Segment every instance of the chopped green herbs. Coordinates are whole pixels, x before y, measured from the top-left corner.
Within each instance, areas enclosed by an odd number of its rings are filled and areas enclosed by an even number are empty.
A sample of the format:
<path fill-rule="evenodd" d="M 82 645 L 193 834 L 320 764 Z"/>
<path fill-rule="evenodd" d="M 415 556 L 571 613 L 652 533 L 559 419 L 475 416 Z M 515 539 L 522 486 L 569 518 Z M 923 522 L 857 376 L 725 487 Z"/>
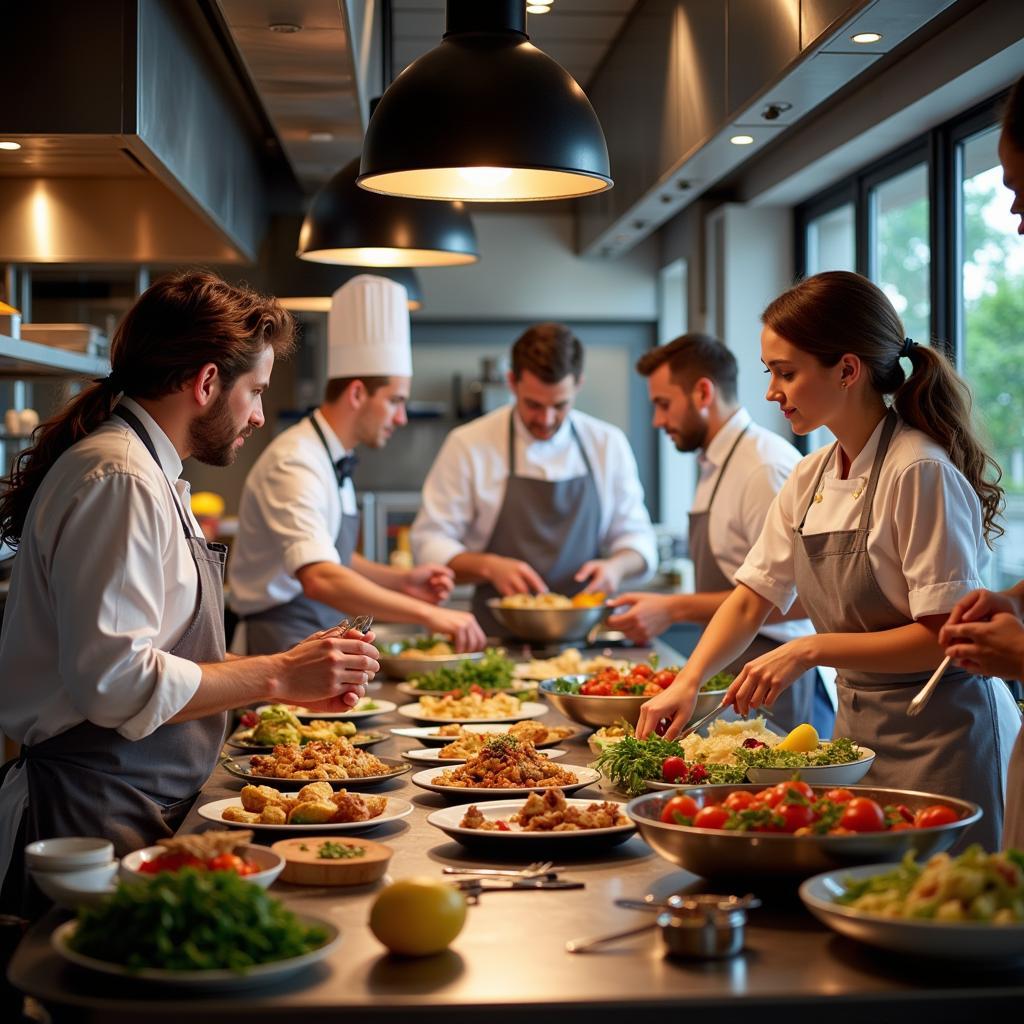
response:
<path fill-rule="evenodd" d="M 701 687 L 699 692 L 718 692 L 726 690 L 731 685 L 735 678 L 733 674 L 723 672 L 719 672 L 708 679 Z"/>
<path fill-rule="evenodd" d="M 346 844 L 328 840 L 320 844 L 317 854 L 319 859 L 331 859 L 335 860 L 346 859 L 353 859 L 365 856 L 366 851 L 365 847 Z"/>
<path fill-rule="evenodd" d="M 828 766 L 846 764 L 862 759 L 860 748 L 850 739 L 843 736 L 832 741 L 820 744 L 816 750 L 806 753 L 779 750 L 778 747 L 738 748 L 735 753 L 736 758 L 744 767 L 787 768 L 800 768 Z"/>
<path fill-rule="evenodd" d="M 662 781 L 662 768 L 666 757 L 675 756 L 685 759 L 685 753 L 680 743 L 652 735 L 643 740 L 628 736 L 604 750 L 595 763 L 596 767 L 607 777 L 631 797 L 639 795 L 646 791 L 648 781 Z M 718 764 L 703 764 L 706 776 L 703 781 L 707 784 L 726 784 L 744 782 L 746 767 Z"/>
<path fill-rule="evenodd" d="M 513 686 L 514 663 L 496 649 L 488 648 L 482 659 L 462 661 L 453 667 L 445 667 L 414 678 L 413 685 L 417 690 L 446 692 L 458 689 L 467 689 L 474 685 L 488 690 L 509 689 Z"/>

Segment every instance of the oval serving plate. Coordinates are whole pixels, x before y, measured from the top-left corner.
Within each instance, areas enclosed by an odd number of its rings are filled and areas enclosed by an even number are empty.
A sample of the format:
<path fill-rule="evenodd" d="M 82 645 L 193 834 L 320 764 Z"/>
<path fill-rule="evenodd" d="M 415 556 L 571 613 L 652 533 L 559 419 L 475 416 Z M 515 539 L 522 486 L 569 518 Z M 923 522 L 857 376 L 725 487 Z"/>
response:
<path fill-rule="evenodd" d="M 400 728 L 391 728 L 391 734 L 401 737 L 418 740 L 424 747 L 437 747 L 444 746 L 453 741 L 455 737 L 438 735 L 438 725 L 431 726 Z M 553 747 L 573 740 L 580 735 L 580 731 L 574 731 L 567 736 L 534 744 L 537 749 Z M 479 724 L 469 724 L 463 726 L 467 732 L 484 733 L 503 732 L 492 725 Z"/>
<path fill-rule="evenodd" d="M 69 942 L 79 923 L 75 920 L 64 922 L 51 935 L 51 946 L 60 957 L 76 965 L 97 973 L 135 980 L 140 980 L 177 988 L 227 991 L 244 989 L 269 981 L 281 979 L 325 958 L 338 944 L 341 933 L 337 926 L 326 919 L 304 914 L 295 914 L 303 925 L 321 927 L 329 936 L 323 945 L 300 956 L 258 965 L 241 971 L 225 969 L 201 971 L 182 971 L 148 968 L 133 970 L 122 965 L 81 954 L 70 947 Z"/>
<path fill-rule="evenodd" d="M 595 770 L 587 767 L 572 765 L 568 769 L 575 773 L 579 781 L 575 783 L 556 787 L 488 788 L 469 788 L 436 784 L 433 780 L 441 773 L 451 769 L 441 766 L 427 769 L 414 775 L 411 780 L 416 785 L 424 789 L 440 794 L 448 798 L 456 798 L 482 800 L 504 799 L 518 797 L 524 799 L 533 792 L 542 792 L 550 788 L 560 788 L 564 794 L 573 793 L 599 781 L 602 775 Z"/>
<path fill-rule="evenodd" d="M 287 704 L 283 705 L 301 721 L 324 720 L 328 721 L 337 720 L 354 720 L 367 719 L 395 711 L 397 706 L 394 702 L 365 697 L 351 710 L 346 712 L 331 712 L 313 711 L 301 706 Z M 257 713 L 261 713 L 271 706 L 267 705 L 256 708 Z"/>
<path fill-rule="evenodd" d="M 222 759 L 221 765 L 232 775 L 249 783 L 260 785 L 264 784 L 282 789 L 300 789 L 309 783 L 322 781 L 327 782 L 335 789 L 344 789 L 354 791 L 372 788 L 390 779 L 397 778 L 411 771 L 411 766 L 399 758 L 379 758 L 392 769 L 388 774 L 340 779 L 280 778 L 275 776 L 253 775 L 250 769 L 251 755 Z"/>
<path fill-rule="evenodd" d="M 540 718 L 547 714 L 550 710 L 547 705 L 539 702 L 527 701 L 521 702 L 519 712 L 508 716 L 481 717 L 469 718 L 441 717 L 434 717 L 424 714 L 420 701 L 398 707 L 398 713 L 404 717 L 420 722 L 439 724 L 458 724 L 462 725 L 479 724 L 491 724 L 512 723 L 529 719 Z"/>
<path fill-rule="evenodd" d="M 430 765 L 450 765 L 466 763 L 467 757 L 443 758 L 439 755 L 441 748 L 433 748 L 416 748 L 401 752 L 403 757 L 412 762 Z M 549 749 L 537 751 L 542 756 L 555 760 L 563 757 L 569 752 L 562 749 Z"/>
<path fill-rule="evenodd" d="M 207 820 L 215 822 L 223 827 L 281 832 L 357 832 L 369 830 L 383 824 L 397 820 L 411 814 L 413 807 L 410 801 L 388 796 L 384 812 L 377 817 L 357 822 L 273 825 L 269 824 L 236 822 L 222 818 L 223 811 L 232 806 L 241 806 L 240 799 L 236 797 L 223 799 L 205 804 L 197 809 L 200 816 Z"/>
<path fill-rule="evenodd" d="M 246 738 L 245 734 L 253 730 L 241 730 L 236 732 L 225 741 L 227 746 L 250 753 L 270 752 L 274 745 L 255 743 Z M 352 736 L 345 737 L 352 745 L 364 749 L 368 749 L 388 739 L 388 734 L 380 732 L 358 732 Z"/>

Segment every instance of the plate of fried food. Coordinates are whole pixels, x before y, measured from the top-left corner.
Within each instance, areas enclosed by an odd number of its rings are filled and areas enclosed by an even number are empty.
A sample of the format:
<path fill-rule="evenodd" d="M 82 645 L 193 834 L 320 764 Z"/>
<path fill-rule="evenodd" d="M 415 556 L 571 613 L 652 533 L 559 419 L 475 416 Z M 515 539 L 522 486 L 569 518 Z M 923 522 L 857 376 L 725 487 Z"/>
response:
<path fill-rule="evenodd" d="M 558 787 L 539 792 L 533 792 L 526 799 L 493 801 L 479 807 L 475 804 L 461 804 L 434 811 L 427 818 L 427 822 L 464 846 L 500 848 L 503 855 L 519 847 L 531 859 L 535 854 L 535 847 L 549 842 L 557 843 L 559 848 L 599 845 L 614 846 L 627 840 L 635 832 L 635 826 L 624 812 L 625 804 L 615 801 L 593 802 L 581 799 L 566 799 L 563 791 Z"/>
<path fill-rule="evenodd" d="M 426 765 L 444 765 L 464 763 L 480 749 L 467 750 L 456 743 L 440 748 L 416 748 L 408 750 L 402 752 L 402 757 L 413 762 Z M 550 748 L 538 751 L 539 756 L 554 760 L 565 757 L 568 751 L 556 748 Z M 454 752 L 448 749 L 453 748 Z"/>
<path fill-rule="evenodd" d="M 497 693 L 489 697 L 475 687 L 469 691 L 448 693 L 439 696 L 423 695 L 418 701 L 398 707 L 398 714 L 419 722 L 504 723 L 542 717 L 550 711 L 547 705 L 539 702 L 523 700 L 509 693 Z"/>
<path fill-rule="evenodd" d="M 413 783 L 425 789 L 450 797 L 472 796 L 489 799 L 514 795 L 526 797 L 533 790 L 557 787 L 566 792 L 574 792 L 598 781 L 601 773 L 589 768 L 576 766 L 565 768 L 540 755 L 531 743 L 505 735 L 488 741 L 482 749 L 463 763 L 452 767 L 437 766 L 418 773 L 412 777 Z"/>
<path fill-rule="evenodd" d="M 277 745 L 270 754 L 255 754 L 233 758 L 224 758 L 221 763 L 229 773 L 246 781 L 261 782 L 293 788 L 299 787 L 311 781 L 326 781 L 334 787 L 361 789 L 373 787 L 387 780 L 405 774 L 411 767 L 399 759 L 378 757 L 339 738 L 335 741 L 326 743 L 315 741 L 303 746 L 292 744 Z"/>
<path fill-rule="evenodd" d="M 280 744 L 304 744 L 314 741 L 330 741 L 340 737 L 347 739 L 353 746 L 369 747 L 386 739 L 386 734 L 378 732 L 358 732 L 353 721 L 316 719 L 304 723 L 285 705 L 278 704 L 263 707 L 260 712 L 248 711 L 242 716 L 243 727 L 231 735 L 226 742 L 230 747 L 251 752 L 265 752 Z"/>
<path fill-rule="evenodd" d="M 577 736 L 580 731 L 570 726 L 549 726 L 534 720 L 524 720 L 508 726 L 507 730 L 498 730 L 491 724 L 468 724 L 450 723 L 438 726 L 391 728 L 392 735 L 418 740 L 423 746 L 432 747 L 445 746 L 460 738 L 469 740 L 469 737 L 492 736 L 502 731 L 531 742 L 538 748 L 551 747 Z"/>
<path fill-rule="evenodd" d="M 336 791 L 325 781 L 317 781 L 306 785 L 296 793 L 286 793 L 267 785 L 245 785 L 239 796 L 211 802 L 198 808 L 199 816 L 214 822 L 258 830 L 303 831 L 357 831 L 374 827 L 407 816 L 413 810 L 410 802 L 392 797 L 367 795 L 341 790 Z"/>

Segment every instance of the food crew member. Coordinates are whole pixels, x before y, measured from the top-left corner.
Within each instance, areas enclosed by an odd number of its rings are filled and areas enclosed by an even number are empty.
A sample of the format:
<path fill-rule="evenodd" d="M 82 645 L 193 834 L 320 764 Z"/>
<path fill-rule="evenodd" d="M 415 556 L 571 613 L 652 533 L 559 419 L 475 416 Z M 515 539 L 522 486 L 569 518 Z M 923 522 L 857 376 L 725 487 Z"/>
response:
<path fill-rule="evenodd" d="M 486 636 L 470 613 L 437 606 L 451 592 L 453 571 L 442 564 L 422 564 L 406 571 L 374 563 L 355 551 L 360 526 L 352 477 L 357 445 L 382 448 L 396 429 L 406 424 L 405 408 L 412 376 L 409 318 L 405 288 L 392 280 L 372 275 L 358 275 L 334 294 L 328 322 L 328 380 L 324 400 L 315 412 L 277 437 L 261 454 L 247 477 L 240 504 L 238 532 L 228 569 L 231 607 L 241 616 L 245 650 L 250 654 L 282 651 L 311 632 L 333 626 L 343 614 L 372 614 L 379 619 L 419 624 L 452 637 L 459 651 L 482 649 Z"/>
<path fill-rule="evenodd" d="M 679 452 L 698 452 L 700 475 L 689 518 L 689 553 L 695 569 L 695 592 L 690 594 L 626 593 L 609 602 L 622 610 L 609 619 L 608 626 L 622 630 L 635 643 L 648 644 L 675 622 L 707 623 L 735 587 L 735 575 L 761 532 L 770 505 L 801 456 L 793 446 L 777 434 L 754 423 L 746 409 L 737 404 L 737 362 L 729 347 L 708 335 L 692 333 L 647 352 L 638 360 L 637 369 L 647 380 L 649 394 L 654 407 L 653 426 L 666 432 Z M 802 722 L 814 723 L 820 735 L 831 736 L 835 710 L 818 669 L 812 667 L 779 696 L 773 707 L 773 726 L 786 732 Z M 747 649 L 724 670 L 735 675 L 749 661 L 778 647 L 784 642 L 813 633 L 814 628 L 797 602 L 787 615 L 772 614 Z"/>
<path fill-rule="evenodd" d="M 446 564 L 462 579 L 476 583 L 472 609 L 488 631 L 502 632 L 485 604 L 493 596 L 549 591 L 571 596 L 581 590 L 612 593 L 626 577 L 647 575 L 656 567 L 656 545 L 633 453 L 621 430 L 573 408 L 582 382 L 584 351 L 579 339 L 564 325 L 548 323 L 530 327 L 513 345 L 508 383 L 515 402 L 454 430 L 447 437 L 424 483 L 422 506 L 410 533 L 414 552 L 419 559 Z"/>
<path fill-rule="evenodd" d="M 882 290 L 862 276 L 837 270 L 809 277 L 772 302 L 763 315 L 762 360 L 770 375 L 767 398 L 776 402 L 799 435 L 827 425 L 838 441 L 801 461 L 790 475 L 768 513 L 763 532 L 736 576 L 737 587 L 717 612 L 673 685 L 642 706 L 637 733 L 646 736 L 664 716 L 672 719 L 665 735 L 674 736 L 690 717 L 700 683 L 746 647 L 774 606 L 785 611 L 798 596 L 818 630 L 747 663 L 724 698 L 742 713 L 773 699 L 813 665 L 831 665 L 839 671 L 839 706 L 834 732 L 874 749 L 877 756 L 865 780 L 868 785 L 940 793 L 981 804 L 985 817 L 964 836 L 994 849 L 1001 831 L 1007 765 L 1021 716 L 1004 682 L 950 669 L 919 716 L 907 715 L 907 706 L 944 657 L 936 636 L 957 601 L 978 586 L 978 563 L 986 537 L 995 537 L 1002 492 L 988 473 L 993 462 L 972 431 L 966 387 L 939 350 L 905 339 L 899 316 Z"/>
<path fill-rule="evenodd" d="M 227 284 L 212 274 L 187 272 L 155 282 L 128 312 L 113 336 L 110 376 L 87 387 L 38 430 L 32 446 L 19 455 L 0 499 L 0 539 L 18 547 L 0 641 L 0 730 L 22 745 L 19 757 L 5 766 L 0 798 L 0 903 L 9 911 L 29 910 L 22 849 L 35 839 L 79 835 L 108 837 L 119 856 L 172 835 L 215 766 L 225 733 L 227 709 L 261 700 L 290 700 L 336 711 L 355 703 L 376 666 L 376 649 L 361 638 L 315 637 L 276 657 L 225 659 L 222 581 L 224 547 L 206 542 L 189 508 L 189 486 L 179 477 L 185 457 L 227 466 L 252 431 L 264 424 L 261 400 L 275 359 L 293 348 L 293 321 L 276 301 Z"/>

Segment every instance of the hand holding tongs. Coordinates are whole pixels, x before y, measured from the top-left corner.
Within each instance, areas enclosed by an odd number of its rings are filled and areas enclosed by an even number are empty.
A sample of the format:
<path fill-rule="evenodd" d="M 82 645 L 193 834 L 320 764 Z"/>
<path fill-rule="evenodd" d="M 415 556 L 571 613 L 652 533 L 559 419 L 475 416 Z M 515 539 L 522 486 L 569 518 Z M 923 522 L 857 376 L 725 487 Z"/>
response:
<path fill-rule="evenodd" d="M 362 615 L 350 620 L 349 618 L 344 618 L 335 626 L 325 630 L 323 635 L 338 633 L 343 638 L 350 630 L 364 634 L 368 632 L 372 625 L 374 620 L 374 615 Z"/>
<path fill-rule="evenodd" d="M 907 709 L 908 716 L 916 716 L 921 712 L 930 699 L 941 678 L 950 664 L 951 659 L 948 655 L 939 665 L 929 680 L 911 701 Z"/>
<path fill-rule="evenodd" d="M 718 716 L 730 706 L 723 697 L 722 701 L 707 714 L 695 722 L 689 725 L 676 736 L 677 741 L 681 741 Z M 757 709 L 757 713 L 771 719 L 775 718 L 768 709 L 762 706 Z"/>

